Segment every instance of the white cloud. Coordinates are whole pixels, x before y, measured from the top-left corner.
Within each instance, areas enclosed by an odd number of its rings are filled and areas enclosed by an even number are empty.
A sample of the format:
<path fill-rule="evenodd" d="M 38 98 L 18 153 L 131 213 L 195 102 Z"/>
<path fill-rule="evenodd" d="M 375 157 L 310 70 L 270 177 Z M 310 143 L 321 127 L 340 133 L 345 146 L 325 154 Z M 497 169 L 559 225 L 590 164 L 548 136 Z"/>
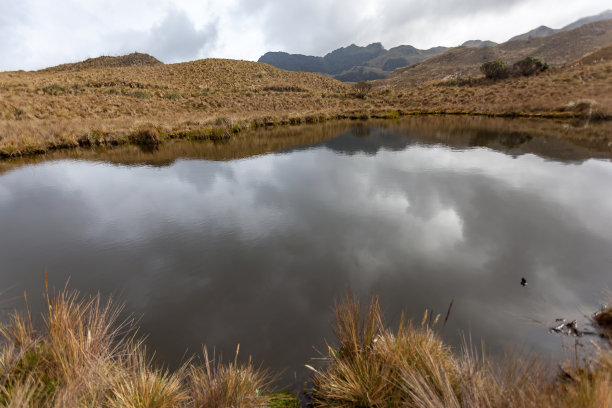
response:
<path fill-rule="evenodd" d="M 213 23 L 199 29 L 184 11 L 176 10 L 170 10 L 163 20 L 147 30 L 115 33 L 107 37 L 108 42 L 119 45 L 112 53 L 127 53 L 136 51 L 148 53 L 159 58 L 164 62 L 171 63 L 202 58 L 214 45 L 217 38 L 217 25 Z"/>
<path fill-rule="evenodd" d="M 354 43 L 361 45 L 381 41 L 387 48 L 406 43 L 422 48 L 440 45 L 453 46 L 470 39 L 487 39 L 499 42 L 543 24 L 558 28 L 581 17 L 598 13 L 610 7 L 608 0 L 569 1 L 501 0 L 496 1 L 422 0 L 354 0 L 350 1 L 300 0 L 288 2 L 280 0 L 133 0 L 129 1 L 113 0 L 60 0 L 52 2 L 45 0 L 0 0 L 0 70 L 33 69 L 103 55 L 112 55 L 134 51 L 148 52 L 167 63 L 213 56 L 255 60 L 267 51 L 284 51 L 317 55 L 323 55 L 336 48 Z"/>

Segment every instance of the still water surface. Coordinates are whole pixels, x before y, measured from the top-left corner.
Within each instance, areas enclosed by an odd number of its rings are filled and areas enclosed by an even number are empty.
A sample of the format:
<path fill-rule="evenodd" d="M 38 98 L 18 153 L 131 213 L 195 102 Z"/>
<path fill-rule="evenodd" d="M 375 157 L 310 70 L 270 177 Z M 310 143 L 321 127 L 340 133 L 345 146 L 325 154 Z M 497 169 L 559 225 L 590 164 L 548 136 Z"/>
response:
<path fill-rule="evenodd" d="M 490 351 L 499 354 L 511 345 L 555 357 L 560 351 L 560 340 L 545 329 L 556 317 L 578 318 L 595 310 L 612 286 L 612 163 L 605 159 L 563 161 L 530 154 L 509 154 L 483 147 L 460 147 L 430 142 L 436 127 L 418 133 L 409 128 L 348 125 L 314 143 L 236 160 L 218 161 L 176 158 L 161 166 L 82 160 L 54 160 L 14 168 L 0 175 L 0 288 L 5 288 L 5 309 L 24 304 L 11 298 L 27 290 L 34 309 L 39 308 L 45 267 L 54 286 L 62 287 L 69 278 L 69 287 L 88 293 L 115 294 L 139 320 L 139 325 L 160 360 L 174 365 L 186 354 L 198 352 L 204 343 L 229 356 L 240 342 L 241 353 L 276 371 L 284 370 L 287 383 L 303 374 L 303 365 L 319 355 L 313 348 L 325 350 L 325 339 L 333 343 L 331 306 L 348 287 L 363 297 L 377 290 L 388 320 L 397 321 L 402 311 L 418 319 L 426 308 L 444 314 L 454 298 L 453 310 L 443 335 L 451 344 L 459 344 L 460 331 L 471 333 L 472 339 L 483 340 Z M 529 283 L 526 288 L 518 284 L 523 276 Z"/>

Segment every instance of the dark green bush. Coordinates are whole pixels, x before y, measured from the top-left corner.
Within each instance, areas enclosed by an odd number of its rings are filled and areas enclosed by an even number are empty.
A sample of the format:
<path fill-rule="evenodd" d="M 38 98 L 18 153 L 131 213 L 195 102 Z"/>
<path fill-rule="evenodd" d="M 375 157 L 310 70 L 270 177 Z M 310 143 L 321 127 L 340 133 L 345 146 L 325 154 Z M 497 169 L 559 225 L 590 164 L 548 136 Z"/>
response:
<path fill-rule="evenodd" d="M 481 65 L 480 70 L 487 78 L 495 80 L 500 79 L 506 78 L 510 75 L 510 71 L 506 63 L 500 60 L 496 60 L 492 61 L 488 61 Z"/>
<path fill-rule="evenodd" d="M 56 84 L 51 84 L 42 88 L 43 93 L 46 94 L 55 96 L 62 95 L 66 94 L 68 92 L 67 88 L 61 86 Z"/>
<path fill-rule="evenodd" d="M 135 97 L 139 99 L 148 99 L 152 98 L 152 94 L 148 92 L 144 91 L 134 91 L 129 93 L 130 96 Z"/>
<path fill-rule="evenodd" d="M 512 68 L 512 73 L 517 76 L 530 76 L 535 75 L 549 68 L 548 64 L 535 57 L 527 57 L 515 63 Z"/>
<path fill-rule="evenodd" d="M 165 95 L 165 98 L 172 100 L 176 100 L 181 99 L 184 97 L 179 93 L 169 93 Z"/>

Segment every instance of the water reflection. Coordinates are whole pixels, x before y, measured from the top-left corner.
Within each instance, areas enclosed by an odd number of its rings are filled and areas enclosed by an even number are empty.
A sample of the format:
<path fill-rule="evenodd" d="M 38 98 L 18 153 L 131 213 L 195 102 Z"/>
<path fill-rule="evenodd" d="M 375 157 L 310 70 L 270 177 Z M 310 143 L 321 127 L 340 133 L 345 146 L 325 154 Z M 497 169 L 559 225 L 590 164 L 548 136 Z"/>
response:
<path fill-rule="evenodd" d="M 469 331 L 496 353 L 513 343 L 547 354 L 559 352 L 559 341 L 527 318 L 549 321 L 557 317 L 576 317 L 597 307 L 605 287 L 611 288 L 612 244 L 612 163 L 599 160 L 576 162 L 551 161 L 531 154 L 513 156 L 485 148 L 461 149 L 422 143 L 423 138 L 440 138 L 440 133 L 413 133 L 391 126 L 384 128 L 359 126 L 330 139 L 317 140 L 306 148 L 291 148 L 283 152 L 225 162 L 176 159 L 167 167 L 117 165 L 100 162 L 62 160 L 19 168 L 0 176 L 0 286 L 18 294 L 27 288 L 35 308 L 45 266 L 55 286 L 62 286 L 70 276 L 70 286 L 89 292 L 118 293 L 130 312 L 141 317 L 140 325 L 161 360 L 178 362 L 187 348 L 196 352 L 204 342 L 229 355 L 236 346 L 269 368 L 287 370 L 287 379 L 314 355 L 313 346 L 325 350 L 324 338 L 333 339 L 330 327 L 332 301 L 349 286 L 363 296 L 378 290 L 390 320 L 397 320 L 404 309 L 410 316 L 420 316 L 425 308 L 443 313 L 454 298 L 453 313 L 443 335 L 457 345 L 459 330 Z M 526 289 L 519 284 L 522 275 L 530 282 Z"/>

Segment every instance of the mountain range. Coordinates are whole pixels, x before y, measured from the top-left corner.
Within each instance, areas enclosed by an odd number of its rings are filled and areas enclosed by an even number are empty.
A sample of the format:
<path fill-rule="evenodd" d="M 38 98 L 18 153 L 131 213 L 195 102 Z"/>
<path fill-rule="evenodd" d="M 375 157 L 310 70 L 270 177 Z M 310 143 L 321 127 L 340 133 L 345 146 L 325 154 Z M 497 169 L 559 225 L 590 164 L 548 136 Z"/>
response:
<path fill-rule="evenodd" d="M 410 45 L 402 45 L 386 50 L 381 43 L 373 43 L 367 46 L 358 46 L 354 44 L 334 50 L 323 57 L 298 54 L 291 54 L 284 52 L 266 52 L 258 61 L 286 70 L 322 73 L 333 77 L 339 80 L 352 82 L 374 80 L 389 77 L 395 70 L 413 66 L 437 56 L 444 56 L 448 59 L 465 54 L 474 54 L 479 62 L 478 66 L 484 62 L 496 56 L 505 56 L 507 50 L 523 47 L 527 55 L 533 55 L 527 51 L 542 51 L 528 43 L 515 43 L 519 40 L 526 40 L 539 39 L 574 30 L 590 23 L 612 19 L 612 10 L 607 10 L 597 15 L 582 18 L 560 29 L 553 29 L 545 26 L 541 26 L 526 33 L 511 38 L 507 43 L 499 44 L 491 41 L 473 40 L 467 41 L 458 47 L 436 47 L 424 50 L 416 48 Z M 546 58 L 550 53 L 545 52 L 535 56 Z M 511 56 L 524 54 L 520 52 L 510 52 Z M 590 48 L 585 50 L 582 54 L 595 50 Z M 471 65 L 469 69 L 459 70 L 473 72 Z M 542 47 L 546 48 L 544 43 L 537 43 Z M 599 46 L 605 45 L 596 41 Z M 475 58 L 468 58 L 471 62 Z M 568 62 L 570 58 L 561 62 Z M 581 56 L 577 54 L 574 58 Z M 557 63 L 556 59 L 553 64 Z"/>
<path fill-rule="evenodd" d="M 555 29 L 545 26 L 540 26 L 526 33 L 522 34 L 513 37 L 508 41 L 538 37 L 547 36 L 560 32 L 567 31 L 574 29 L 586 24 L 597 21 L 612 19 L 612 10 L 607 10 L 597 15 L 582 18 L 568 25 L 559 29 Z"/>
<path fill-rule="evenodd" d="M 485 62 L 499 59 L 511 64 L 531 55 L 546 62 L 552 67 L 562 66 L 573 62 L 590 53 L 612 44 L 612 19 L 606 20 L 592 22 L 567 31 L 562 31 L 548 36 L 523 38 L 488 47 L 478 48 L 457 47 L 414 65 L 397 69 L 385 80 L 389 86 L 414 86 L 432 80 L 440 80 L 450 76 L 461 77 L 472 77 L 480 75 L 480 66 Z"/>

